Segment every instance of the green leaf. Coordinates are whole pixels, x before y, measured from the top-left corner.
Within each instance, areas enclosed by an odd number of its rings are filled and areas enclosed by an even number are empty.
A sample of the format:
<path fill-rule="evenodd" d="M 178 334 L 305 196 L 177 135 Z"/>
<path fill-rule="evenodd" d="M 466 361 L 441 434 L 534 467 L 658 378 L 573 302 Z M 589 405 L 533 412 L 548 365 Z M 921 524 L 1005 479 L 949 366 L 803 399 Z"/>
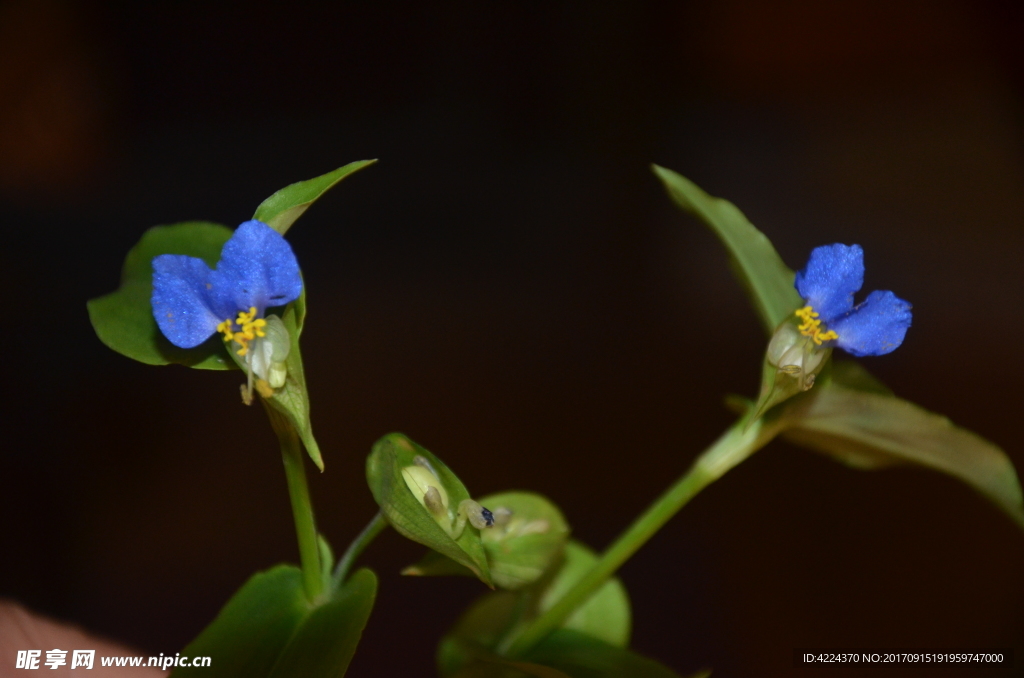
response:
<path fill-rule="evenodd" d="M 473 603 L 439 645 L 438 664 L 443 676 L 454 675 L 479 658 L 479 651 L 500 655 L 524 629 L 528 623 L 558 602 L 596 563 L 597 557 L 589 548 L 571 539 L 565 546 L 563 564 L 532 585 L 515 591 L 497 591 L 485 594 Z M 631 627 L 631 614 L 628 596 L 620 581 L 613 577 L 562 623 L 561 628 L 579 632 L 616 647 L 628 646 Z"/>
<path fill-rule="evenodd" d="M 310 402 L 305 380 L 299 340 L 301 329 L 298 324 L 305 313 L 305 291 L 297 300 L 285 307 L 282 320 L 289 334 L 291 349 L 286 360 L 287 372 L 285 385 L 275 390 L 273 395 L 264 401 L 284 416 L 298 434 L 310 458 L 322 472 L 325 468 L 322 456 L 312 431 L 310 413 Z"/>
<path fill-rule="evenodd" d="M 376 162 L 375 159 L 354 162 L 328 173 L 312 179 L 292 184 L 278 191 L 264 201 L 257 209 L 253 218 L 266 223 L 283 235 L 310 205 L 336 184 L 351 174 Z"/>
<path fill-rule="evenodd" d="M 703 222 L 718 236 L 729 252 L 735 272 L 750 296 L 767 332 L 771 334 L 779 324 L 801 306 L 802 301 L 794 287 L 794 272 L 785 265 L 768 238 L 751 224 L 737 207 L 726 200 L 710 196 L 690 181 L 675 172 L 653 164 L 653 170 L 666 187 L 671 198 L 684 210 L 694 215 Z"/>
<path fill-rule="evenodd" d="M 893 391 L 871 374 L 855 360 L 833 360 L 827 368 L 829 372 L 826 378 L 842 386 L 856 390 L 890 396 L 894 395 Z"/>
<path fill-rule="evenodd" d="M 407 484 L 402 470 L 423 467 L 416 462 L 417 457 L 424 458 L 431 468 L 440 487 L 447 495 L 448 518 L 453 525 L 460 503 L 471 498 L 469 492 L 455 474 L 438 457 L 401 434 L 393 433 L 383 437 L 375 443 L 367 461 L 367 481 L 373 495 L 388 522 L 403 536 L 435 550 L 469 569 L 483 582 L 493 588 L 493 583 L 478 529 L 467 524 L 456 540 L 443 528 Z"/>
<path fill-rule="evenodd" d="M 563 629 L 555 631 L 543 640 L 523 658 L 514 660 L 498 656 L 477 647 L 466 646 L 455 650 L 469 657 L 467 664 L 456 673 L 452 678 L 521 678 L 525 677 L 554 678 L 569 676 L 576 678 L 679 678 L 677 674 L 662 664 L 626 649 L 609 644 L 580 632 Z"/>
<path fill-rule="evenodd" d="M 365 568 L 357 571 L 333 597 L 330 601 L 314 609 L 302 622 L 283 651 L 270 674 L 270 678 L 292 678 L 298 676 L 313 678 L 336 678 L 344 675 L 353 656 L 373 607 L 378 584 L 376 574 Z"/>
<path fill-rule="evenodd" d="M 795 400 L 782 416 L 787 427 L 783 435 L 794 442 L 828 454 L 851 466 L 864 469 L 874 469 L 899 464 L 918 464 L 946 473 L 966 483 L 1001 508 L 1024 529 L 1024 501 L 1020 484 L 1012 462 L 999 447 L 972 432 L 956 426 L 948 419 L 885 392 L 884 387 L 865 371 L 840 365 L 834 369 L 831 382 L 818 385 L 809 393 L 810 397 Z M 870 390 L 858 390 L 843 383 L 856 383 Z"/>
<path fill-rule="evenodd" d="M 496 586 L 503 589 L 515 590 L 533 583 L 553 566 L 560 563 L 563 550 L 569 534 L 569 527 L 563 515 L 551 501 L 538 494 L 526 492 L 506 492 L 479 498 L 479 503 L 493 512 L 496 517 L 496 525 L 480 531 L 491 575 Z M 429 551 L 420 562 L 403 570 L 402 574 L 418 576 L 456 575 L 463 574 L 472 576 L 471 572 L 435 551 Z M 505 511 L 509 512 L 507 520 L 503 521 L 496 516 Z"/>
<path fill-rule="evenodd" d="M 618 578 L 611 578 L 585 603 L 578 608 L 562 624 L 563 629 L 578 631 L 618 647 L 628 646 L 631 630 L 631 610 L 628 595 Z M 566 561 L 540 599 L 539 610 L 543 612 L 549 609 L 574 587 L 577 582 L 593 569 L 597 562 L 596 554 L 580 542 L 570 540 L 565 549 Z"/>
<path fill-rule="evenodd" d="M 212 659 L 210 667 L 176 668 L 172 674 L 173 678 L 188 678 L 192 676 L 203 676 L 207 678 L 252 678 L 268 675 L 293 634 L 310 610 L 303 589 L 301 572 L 293 566 L 280 565 L 265 572 L 254 575 L 227 603 L 213 622 L 181 652 L 187 657 L 208 656 Z"/>
<path fill-rule="evenodd" d="M 211 267 L 216 265 L 224 244 L 232 235 L 232 230 L 222 225 L 206 222 L 186 222 L 174 225 L 150 228 L 127 255 L 122 271 L 121 285 L 115 292 L 90 300 L 87 304 L 91 322 L 100 340 L 110 348 L 128 357 L 150 365 L 180 364 L 200 369 L 228 370 L 236 368 L 219 337 L 215 336 L 200 346 L 190 349 L 179 348 L 170 343 L 159 330 L 154 319 L 151 303 L 152 289 L 152 259 L 160 254 L 179 254 L 202 258 Z"/>
<path fill-rule="evenodd" d="M 505 658 L 478 646 L 472 646 L 453 639 L 447 639 L 443 642 L 448 645 L 451 652 L 466 658 L 457 673 L 449 675 L 442 671 L 441 675 L 450 678 L 574 678 L 568 674 L 553 668 L 530 662 Z"/>
<path fill-rule="evenodd" d="M 360 570 L 324 604 L 312 605 L 305 598 L 300 570 L 293 566 L 281 565 L 255 575 L 229 600 L 217 617 L 181 654 L 188 657 L 207 656 L 213 659 L 209 667 L 179 667 L 172 672 L 172 678 L 199 676 L 210 678 L 275 678 L 279 676 L 305 676 L 309 678 L 342 677 L 350 661 L 373 606 L 378 579 L 370 570 Z"/>
<path fill-rule="evenodd" d="M 318 534 L 317 538 L 323 590 L 330 590 L 333 585 L 333 578 L 332 574 L 335 562 L 333 550 L 327 541 L 323 536 Z"/>
<path fill-rule="evenodd" d="M 576 631 L 561 629 L 550 634 L 525 656 L 524 660 L 561 670 L 575 678 L 679 678 L 677 674 L 658 662 Z"/>

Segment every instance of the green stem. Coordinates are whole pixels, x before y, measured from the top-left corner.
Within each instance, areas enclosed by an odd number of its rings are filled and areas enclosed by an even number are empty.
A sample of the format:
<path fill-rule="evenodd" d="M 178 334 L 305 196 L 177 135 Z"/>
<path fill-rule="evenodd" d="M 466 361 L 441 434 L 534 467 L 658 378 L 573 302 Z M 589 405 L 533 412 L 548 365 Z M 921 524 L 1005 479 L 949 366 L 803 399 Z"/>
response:
<path fill-rule="evenodd" d="M 596 591 L 673 516 L 691 499 L 703 489 L 768 442 L 781 430 L 781 424 L 758 419 L 748 424 L 745 417 L 737 422 L 697 459 L 691 469 L 681 477 L 642 514 L 632 524 L 602 555 L 596 565 L 582 578 L 552 607 L 532 621 L 509 645 L 504 654 L 511 657 L 521 656 L 554 630 Z"/>
<path fill-rule="evenodd" d="M 386 528 L 388 524 L 382 513 L 379 510 L 362 531 L 352 542 L 340 560 L 334 572 L 333 579 L 334 588 L 339 587 L 344 581 L 355 560 L 370 543 Z"/>
<path fill-rule="evenodd" d="M 305 456 L 298 434 L 285 417 L 264 401 L 263 401 L 273 428 L 279 439 L 297 535 L 304 588 L 307 598 L 311 602 L 316 601 L 322 592 L 324 583 L 321 571 L 318 543 L 311 500 L 304 466 Z"/>

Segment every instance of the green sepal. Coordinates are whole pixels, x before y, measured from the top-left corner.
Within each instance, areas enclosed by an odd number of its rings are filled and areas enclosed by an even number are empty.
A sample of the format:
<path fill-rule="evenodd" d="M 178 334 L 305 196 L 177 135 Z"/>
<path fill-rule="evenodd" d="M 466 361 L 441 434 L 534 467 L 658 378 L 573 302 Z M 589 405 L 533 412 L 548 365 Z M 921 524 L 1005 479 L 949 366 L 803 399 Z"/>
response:
<path fill-rule="evenodd" d="M 901 464 L 916 464 L 940 471 L 963 481 L 995 504 L 1024 529 L 1024 497 L 1013 463 L 999 447 L 970 431 L 956 426 L 948 419 L 895 396 L 880 382 L 855 363 L 841 360 L 833 366 L 830 377 L 812 389 L 807 397 L 793 400 L 782 412 L 783 436 L 796 443 L 827 454 L 852 467 L 863 469 L 876 469 Z"/>
<path fill-rule="evenodd" d="M 485 594 L 473 603 L 439 645 L 437 661 L 442 676 L 455 675 L 480 658 L 478 650 L 500 656 L 531 621 L 554 605 L 580 579 L 595 565 L 597 557 L 591 550 L 576 541 L 571 540 L 565 544 L 563 562 L 532 585 L 516 591 L 497 591 Z M 560 627 L 584 634 L 615 647 L 624 648 L 628 645 L 631 628 L 631 614 L 628 595 L 617 578 L 611 578 L 592 596 L 562 623 Z M 529 661 L 528 657 L 516 658 Z"/>
<path fill-rule="evenodd" d="M 453 519 L 460 503 L 472 497 L 455 474 L 437 457 L 402 434 L 392 433 L 383 437 L 374 444 L 366 466 L 367 482 L 375 499 L 388 522 L 402 535 L 428 547 L 464 566 L 489 587 L 494 588 L 479 530 L 467 524 L 457 539 L 451 537 L 409 488 L 403 476 L 403 469 L 416 465 L 415 458 L 420 455 L 429 462 L 448 497 L 449 512 Z"/>
<path fill-rule="evenodd" d="M 492 579 L 499 589 L 516 590 L 533 583 L 553 566 L 560 564 L 563 550 L 569 536 L 569 527 L 560 510 L 548 499 L 538 494 L 527 492 L 504 492 L 480 498 L 478 502 L 496 514 L 503 508 L 512 512 L 506 525 L 497 524 L 480 532 Z M 435 551 L 429 551 L 419 562 L 404 569 L 402 574 L 415 576 L 472 575 L 469 570 Z"/>
<path fill-rule="evenodd" d="M 310 415 L 310 402 L 306 385 L 299 341 L 301 330 L 301 321 L 305 315 L 305 289 L 298 299 L 287 305 L 281 317 L 285 327 L 288 331 L 291 348 L 286 360 L 287 372 L 285 384 L 280 389 L 275 389 L 273 395 L 265 400 L 267 404 L 282 415 L 297 433 L 311 459 L 322 473 L 324 466 L 322 456 L 312 431 Z"/>
<path fill-rule="evenodd" d="M 294 183 L 276 192 L 260 204 L 253 217 L 269 225 L 283 235 L 311 204 L 321 197 L 326 191 L 351 174 L 376 162 L 376 159 L 353 162 L 328 173 L 315 178 Z"/>
<path fill-rule="evenodd" d="M 734 271 L 750 297 L 767 333 L 771 334 L 778 325 L 802 305 L 802 300 L 794 287 L 795 274 L 785 264 L 767 237 L 752 225 L 738 208 L 726 200 L 710 196 L 689 180 L 672 171 L 654 164 L 653 171 L 664 184 L 671 198 L 684 210 L 694 215 L 712 230 L 729 252 Z"/>
<path fill-rule="evenodd" d="M 152 294 L 153 258 L 162 254 L 181 254 L 200 258 L 213 268 L 219 260 L 222 248 L 233 233 L 231 229 L 216 223 L 195 221 L 150 228 L 129 252 L 123 265 L 120 287 L 112 293 L 90 300 L 87 305 L 91 322 L 100 340 L 110 348 L 130 358 L 152 365 L 180 364 L 199 369 L 224 370 L 236 368 L 219 336 L 215 335 L 199 346 L 189 349 L 177 348 L 163 336 L 154 319 L 151 301 Z"/>

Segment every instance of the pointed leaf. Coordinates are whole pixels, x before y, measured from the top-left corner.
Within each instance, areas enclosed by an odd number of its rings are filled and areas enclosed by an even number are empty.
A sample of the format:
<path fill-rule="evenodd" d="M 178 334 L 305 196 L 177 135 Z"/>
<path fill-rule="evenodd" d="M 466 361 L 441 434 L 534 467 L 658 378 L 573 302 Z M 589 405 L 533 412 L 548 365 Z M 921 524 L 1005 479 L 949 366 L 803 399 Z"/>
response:
<path fill-rule="evenodd" d="M 785 265 L 768 238 L 751 224 L 737 207 L 726 200 L 710 196 L 690 181 L 675 172 L 653 164 L 653 170 L 666 187 L 670 196 L 680 207 L 705 223 L 720 239 L 729 251 L 736 273 L 750 296 L 767 332 L 772 333 L 779 324 L 801 306 L 802 301 L 794 287 L 794 272 Z"/>
<path fill-rule="evenodd" d="M 421 467 L 416 461 L 417 456 L 424 458 L 433 470 L 440 487 L 447 495 L 447 510 L 449 522 L 454 525 L 460 503 L 471 498 L 469 492 L 458 478 L 438 457 L 401 434 L 394 433 L 385 436 L 376 442 L 367 460 L 367 480 L 372 493 L 387 520 L 399 533 L 440 553 L 468 568 L 483 582 L 493 588 L 493 583 L 478 529 L 467 524 L 456 540 L 445 530 L 409 487 L 403 473 L 405 469 Z"/>
<path fill-rule="evenodd" d="M 357 571 L 332 597 L 330 601 L 312 610 L 298 627 L 270 673 L 270 678 L 290 678 L 298 676 L 313 678 L 339 678 L 344 675 L 353 656 L 373 607 L 377 588 L 377 576 L 366 568 Z"/>
<path fill-rule="evenodd" d="M 794 401 L 794 406 L 783 415 L 787 425 L 784 435 L 792 441 L 831 455 L 852 466 L 869 469 L 907 463 L 919 464 L 948 474 L 968 484 L 1002 509 L 1024 529 L 1024 501 L 1019 481 L 1012 462 L 1000 448 L 970 431 L 957 427 L 945 417 L 928 411 L 912 403 L 878 391 L 879 383 L 864 380 L 868 373 L 856 373 L 842 367 L 837 379 L 813 388 L 811 397 Z M 871 391 L 856 390 L 843 385 L 851 376 L 860 383 L 873 387 Z"/>
<path fill-rule="evenodd" d="M 301 572 L 296 567 L 281 565 L 255 575 L 230 599 L 213 622 L 181 652 L 184 657 L 207 656 L 212 658 L 211 667 L 177 667 L 172 673 L 173 678 L 205 677 L 210 678 L 254 678 L 268 675 L 293 634 L 310 610 L 303 589 Z"/>
<path fill-rule="evenodd" d="M 311 605 L 305 597 L 301 571 L 293 566 L 280 565 L 265 572 L 254 575 L 227 603 L 216 618 L 181 654 L 188 657 L 207 656 L 213 659 L 209 667 L 179 667 L 172 672 L 172 678 L 203 676 L 210 678 L 267 678 L 280 676 L 337 677 L 343 675 L 359 641 L 374 602 L 377 584 L 376 576 L 369 570 L 361 570 L 321 605 Z"/>
<path fill-rule="evenodd" d="M 253 218 L 266 223 L 283 235 L 310 205 L 336 184 L 351 174 L 376 162 L 375 159 L 354 162 L 328 173 L 312 179 L 292 184 L 278 191 L 264 201 L 257 209 Z"/>
<path fill-rule="evenodd" d="M 122 271 L 121 285 L 115 292 L 90 300 L 87 304 L 91 322 L 100 340 L 115 351 L 146 364 L 161 365 L 176 363 L 199 369 L 227 370 L 236 368 L 234 361 L 230 359 L 222 341 L 216 336 L 192 349 L 179 348 L 170 343 L 159 330 L 154 319 L 151 303 L 152 289 L 152 259 L 161 254 L 182 254 L 200 258 L 213 268 L 219 259 L 222 247 L 232 235 L 232 230 L 224 226 L 208 222 L 186 222 L 168 226 L 160 226 L 149 229 L 127 255 Z"/>

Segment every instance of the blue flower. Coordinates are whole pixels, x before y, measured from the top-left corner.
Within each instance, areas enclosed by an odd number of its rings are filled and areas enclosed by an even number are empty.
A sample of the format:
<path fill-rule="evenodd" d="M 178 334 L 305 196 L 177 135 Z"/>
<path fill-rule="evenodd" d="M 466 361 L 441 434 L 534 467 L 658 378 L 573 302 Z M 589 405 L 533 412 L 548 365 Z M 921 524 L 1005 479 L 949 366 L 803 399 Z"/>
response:
<path fill-rule="evenodd" d="M 286 304 L 298 298 L 303 288 L 299 268 L 291 247 L 279 233 L 263 222 L 252 220 L 241 224 L 224 246 L 215 269 L 210 269 L 203 260 L 191 256 L 167 254 L 153 258 L 153 291 L 151 300 L 154 317 L 162 333 L 175 347 L 188 348 L 196 347 L 217 332 L 223 333 L 224 340 L 238 344 L 237 355 L 246 356 L 252 342 L 265 336 L 268 325 L 264 317 L 266 308 Z"/>
<path fill-rule="evenodd" d="M 911 305 L 888 291 L 873 291 L 860 304 L 854 305 L 852 296 L 862 287 L 864 274 L 863 251 L 859 245 L 832 244 L 814 249 L 805 268 L 796 274 L 795 288 L 806 301 L 806 306 L 796 311 L 796 315 L 802 322 L 797 329 L 817 345 L 829 342 L 856 356 L 874 356 L 886 354 L 900 346 L 911 323 Z"/>

